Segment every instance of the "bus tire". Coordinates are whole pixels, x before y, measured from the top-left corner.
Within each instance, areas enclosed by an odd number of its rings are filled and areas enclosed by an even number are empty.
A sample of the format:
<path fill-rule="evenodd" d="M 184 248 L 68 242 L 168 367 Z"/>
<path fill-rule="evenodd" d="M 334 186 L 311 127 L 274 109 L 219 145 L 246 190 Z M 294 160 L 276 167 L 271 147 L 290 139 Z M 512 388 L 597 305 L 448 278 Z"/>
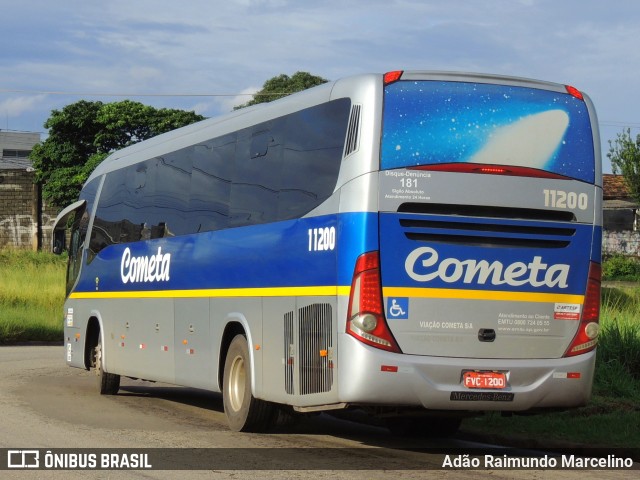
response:
<path fill-rule="evenodd" d="M 103 368 L 102 355 L 102 344 L 101 335 L 99 335 L 98 341 L 94 351 L 94 362 L 96 378 L 96 383 L 98 392 L 103 395 L 114 395 L 118 393 L 120 382 L 120 375 L 105 372 Z"/>
<path fill-rule="evenodd" d="M 259 432 L 268 430 L 272 426 L 276 411 L 272 404 L 255 398 L 251 392 L 251 367 L 249 351 L 245 335 L 239 334 L 234 337 L 229 346 L 224 365 L 223 388 L 223 399 L 224 411 L 228 421 L 230 429 L 234 431 L 251 432 Z"/>

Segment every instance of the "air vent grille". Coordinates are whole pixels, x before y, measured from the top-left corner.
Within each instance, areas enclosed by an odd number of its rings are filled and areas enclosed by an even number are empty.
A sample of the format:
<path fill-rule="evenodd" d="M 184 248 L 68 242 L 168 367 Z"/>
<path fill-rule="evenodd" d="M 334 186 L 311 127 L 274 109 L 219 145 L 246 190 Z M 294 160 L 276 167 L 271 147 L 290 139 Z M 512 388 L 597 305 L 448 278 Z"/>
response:
<path fill-rule="evenodd" d="M 440 243 L 499 248 L 528 248 L 555 249 L 569 247 L 576 233 L 576 228 L 571 223 L 567 224 L 567 220 L 574 218 L 572 213 L 568 216 L 563 212 L 528 209 L 516 209 L 501 207 L 479 207 L 463 205 L 405 204 L 401 206 L 402 213 L 418 213 L 422 215 L 401 215 L 399 222 L 407 239 L 428 243 Z"/>
<path fill-rule="evenodd" d="M 574 213 L 569 211 L 520 208 L 479 205 L 462 205 L 430 203 L 403 203 L 398 210 L 399 213 L 410 213 L 455 216 L 478 218 L 496 218 L 539 221 L 572 222 L 577 221 Z"/>
<path fill-rule="evenodd" d="M 331 391 L 333 383 L 333 361 L 332 308 L 330 304 L 312 304 L 297 310 L 297 323 L 295 317 L 296 311 L 286 313 L 284 319 L 284 379 L 286 393 L 292 395 L 297 392 L 301 395 L 306 395 Z"/>
<path fill-rule="evenodd" d="M 345 144 L 344 157 L 346 157 L 358 150 L 359 144 L 359 138 L 361 115 L 361 105 L 357 104 L 352 105 L 352 106 L 347 135 Z"/>

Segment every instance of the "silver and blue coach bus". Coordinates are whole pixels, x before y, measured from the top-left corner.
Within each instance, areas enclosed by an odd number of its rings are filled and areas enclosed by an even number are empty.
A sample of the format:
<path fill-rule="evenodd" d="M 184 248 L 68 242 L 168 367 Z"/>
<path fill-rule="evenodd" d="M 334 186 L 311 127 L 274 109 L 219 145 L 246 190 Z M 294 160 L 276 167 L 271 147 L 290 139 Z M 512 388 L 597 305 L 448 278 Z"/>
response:
<path fill-rule="evenodd" d="M 599 319 L 601 243 L 601 160 L 596 116 L 590 98 L 569 86 L 518 78 L 457 73 L 403 71 L 345 78 L 272 102 L 188 126 L 113 153 L 89 176 L 78 201 L 59 214 L 54 231 L 54 250 L 68 249 L 67 298 L 64 308 L 66 359 L 69 366 L 95 370 L 100 394 L 116 394 L 122 376 L 170 383 L 222 392 L 225 412 L 232 430 L 257 431 L 269 428 L 282 405 L 304 412 L 357 407 L 378 415 L 395 415 L 424 432 L 455 431 L 463 415 L 483 411 L 525 412 L 585 405 L 591 393 Z"/>

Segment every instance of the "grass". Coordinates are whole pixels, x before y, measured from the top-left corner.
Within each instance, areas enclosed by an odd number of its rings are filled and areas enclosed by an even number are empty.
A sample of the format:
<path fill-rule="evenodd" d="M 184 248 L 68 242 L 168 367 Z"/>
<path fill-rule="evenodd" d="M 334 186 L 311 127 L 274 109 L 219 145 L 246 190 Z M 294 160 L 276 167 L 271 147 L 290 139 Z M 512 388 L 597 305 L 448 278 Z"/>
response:
<path fill-rule="evenodd" d="M 63 308 L 66 259 L 49 254 L 29 251 L 0 250 L 0 344 L 30 341 L 63 341 Z"/>
<path fill-rule="evenodd" d="M 462 430 L 468 434 L 529 447 L 575 444 L 606 447 L 623 447 L 640 448 L 640 283 L 625 283 L 603 288 L 600 334 L 592 399 L 588 406 L 563 412 L 526 416 L 502 417 L 498 412 L 465 420 Z M 51 254 L 20 251 L 0 250 L 0 344 L 28 341 L 63 341 L 63 311 L 66 257 L 58 257 Z"/>

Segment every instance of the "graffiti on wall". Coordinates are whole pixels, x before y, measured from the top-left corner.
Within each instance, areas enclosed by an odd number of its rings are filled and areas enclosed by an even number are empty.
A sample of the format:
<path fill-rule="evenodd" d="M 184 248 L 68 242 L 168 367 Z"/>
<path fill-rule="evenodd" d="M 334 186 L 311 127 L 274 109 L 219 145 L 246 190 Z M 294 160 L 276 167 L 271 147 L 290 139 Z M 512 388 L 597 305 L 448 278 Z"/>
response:
<path fill-rule="evenodd" d="M 632 231 L 605 231 L 603 237 L 602 251 L 604 255 L 621 254 L 631 256 L 640 256 L 640 232 Z"/>
<path fill-rule="evenodd" d="M 17 214 L 0 219 L 0 247 L 6 247 L 29 248 L 37 245 L 38 226 L 37 220 L 34 216 L 25 214 Z M 54 223 L 56 217 L 46 214 L 42 214 L 42 238 L 51 238 Z"/>

